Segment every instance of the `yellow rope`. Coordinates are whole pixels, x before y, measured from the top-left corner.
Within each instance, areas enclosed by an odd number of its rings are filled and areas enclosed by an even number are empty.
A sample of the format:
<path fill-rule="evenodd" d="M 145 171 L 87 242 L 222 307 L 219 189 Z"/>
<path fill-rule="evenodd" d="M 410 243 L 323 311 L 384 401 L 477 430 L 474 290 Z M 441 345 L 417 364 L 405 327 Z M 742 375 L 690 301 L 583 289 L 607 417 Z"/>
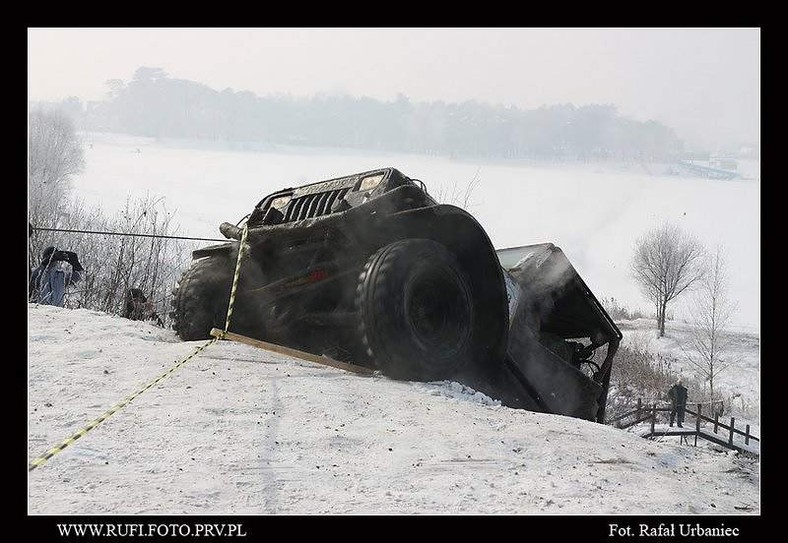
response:
<path fill-rule="evenodd" d="M 83 437 L 89 432 L 107 419 L 112 415 L 127 405 L 144 392 L 157 384 L 175 371 L 208 346 L 219 340 L 214 338 L 199 347 L 190 355 L 177 363 L 172 367 L 139 389 L 111 407 L 111 408 L 76 432 L 30 462 L 29 471 L 33 470 L 66 448 L 79 438 Z"/>
<path fill-rule="evenodd" d="M 130 403 L 140 395 L 157 384 L 170 375 L 210 345 L 214 344 L 222 338 L 216 337 L 197 348 L 194 352 L 148 383 L 113 406 L 100 416 L 90 422 L 81 429 L 57 444 L 30 462 L 28 472 L 32 471 L 88 433 L 118 411 Z M 228 311 L 225 324 L 224 333 L 228 331 L 234 304 L 241 266 L 241 262 L 248 230 L 245 224 L 243 229 L 228 306 Z"/>
<path fill-rule="evenodd" d="M 245 250 L 245 246 L 248 230 L 246 223 L 243 228 L 237 258 L 231 291 L 224 331 L 226 333 L 229 329 L 239 279 L 242 257 Z"/>

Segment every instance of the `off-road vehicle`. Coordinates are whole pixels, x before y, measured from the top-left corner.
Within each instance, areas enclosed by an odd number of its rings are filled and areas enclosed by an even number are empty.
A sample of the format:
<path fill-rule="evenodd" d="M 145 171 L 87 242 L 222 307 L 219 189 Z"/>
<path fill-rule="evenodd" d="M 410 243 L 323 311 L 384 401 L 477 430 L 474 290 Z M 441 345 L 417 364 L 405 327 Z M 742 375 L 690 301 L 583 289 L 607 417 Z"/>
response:
<path fill-rule="evenodd" d="M 496 251 L 481 225 L 465 210 L 433 200 L 422 181 L 408 178 L 395 168 L 383 168 L 278 191 L 263 198 L 246 217 L 234 224 L 224 222 L 218 229 L 230 241 L 194 251 L 192 264 L 176 287 L 173 300 L 173 326 L 183 340 L 207 339 L 212 328 L 223 328 L 244 224 L 247 230 L 230 330 L 246 336 L 373 368 L 396 380 L 455 380 L 501 401 L 504 405 L 603 421 L 611 367 L 621 333 L 560 249 L 548 243 Z"/>

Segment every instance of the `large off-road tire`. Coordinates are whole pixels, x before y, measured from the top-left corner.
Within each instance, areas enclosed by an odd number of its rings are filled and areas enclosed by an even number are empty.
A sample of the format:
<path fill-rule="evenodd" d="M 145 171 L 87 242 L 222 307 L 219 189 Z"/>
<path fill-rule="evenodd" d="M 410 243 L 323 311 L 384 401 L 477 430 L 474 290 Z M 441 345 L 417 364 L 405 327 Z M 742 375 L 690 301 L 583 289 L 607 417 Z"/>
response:
<path fill-rule="evenodd" d="M 174 291 L 172 315 L 174 328 L 180 338 L 186 341 L 209 339 L 212 327 L 224 329 L 233 275 L 233 268 L 229 258 L 222 256 L 212 256 L 194 261 L 191 266 L 182 276 Z"/>
<path fill-rule="evenodd" d="M 356 304 L 360 319 L 360 332 L 366 355 L 384 374 L 397 379 L 426 381 L 450 378 L 473 360 L 474 301 L 469 281 L 453 255 L 444 245 L 428 239 L 405 239 L 387 245 L 369 257 L 359 279 L 356 294 Z"/>

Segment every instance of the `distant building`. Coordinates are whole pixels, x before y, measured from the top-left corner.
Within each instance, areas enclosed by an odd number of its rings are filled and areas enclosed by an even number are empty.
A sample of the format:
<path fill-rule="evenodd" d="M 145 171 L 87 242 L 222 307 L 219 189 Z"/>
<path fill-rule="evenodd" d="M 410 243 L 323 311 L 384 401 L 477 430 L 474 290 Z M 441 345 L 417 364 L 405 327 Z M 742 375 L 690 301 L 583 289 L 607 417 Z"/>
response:
<path fill-rule="evenodd" d="M 692 163 L 701 162 L 705 162 L 709 161 L 710 157 L 710 153 L 702 151 L 690 151 L 682 154 L 681 159 L 687 161 L 694 162 Z"/>
<path fill-rule="evenodd" d="M 758 158 L 759 155 L 757 147 L 748 145 L 745 145 L 740 148 L 738 153 L 740 157 L 745 158 Z"/>
<path fill-rule="evenodd" d="M 709 160 L 709 167 L 734 172 L 738 170 L 738 163 L 736 159 L 730 157 L 718 156 L 711 156 Z"/>

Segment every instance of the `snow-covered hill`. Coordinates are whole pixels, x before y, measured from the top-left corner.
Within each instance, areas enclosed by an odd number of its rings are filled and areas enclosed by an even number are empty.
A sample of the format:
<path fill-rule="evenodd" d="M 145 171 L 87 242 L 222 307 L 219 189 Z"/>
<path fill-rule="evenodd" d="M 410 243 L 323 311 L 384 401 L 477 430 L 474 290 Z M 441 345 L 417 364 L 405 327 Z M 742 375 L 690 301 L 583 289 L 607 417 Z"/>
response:
<path fill-rule="evenodd" d="M 760 514 L 760 463 L 752 459 L 708 448 L 645 440 L 625 431 L 576 419 L 511 409 L 454 383 L 400 383 L 381 376 L 364 377 L 235 343 L 221 341 L 206 348 L 78 440 L 28 474 L 28 513 L 33 514 L 540 514 Z M 180 342 L 172 331 L 92 311 L 28 305 L 29 462 L 194 352 L 203 342 Z"/>

